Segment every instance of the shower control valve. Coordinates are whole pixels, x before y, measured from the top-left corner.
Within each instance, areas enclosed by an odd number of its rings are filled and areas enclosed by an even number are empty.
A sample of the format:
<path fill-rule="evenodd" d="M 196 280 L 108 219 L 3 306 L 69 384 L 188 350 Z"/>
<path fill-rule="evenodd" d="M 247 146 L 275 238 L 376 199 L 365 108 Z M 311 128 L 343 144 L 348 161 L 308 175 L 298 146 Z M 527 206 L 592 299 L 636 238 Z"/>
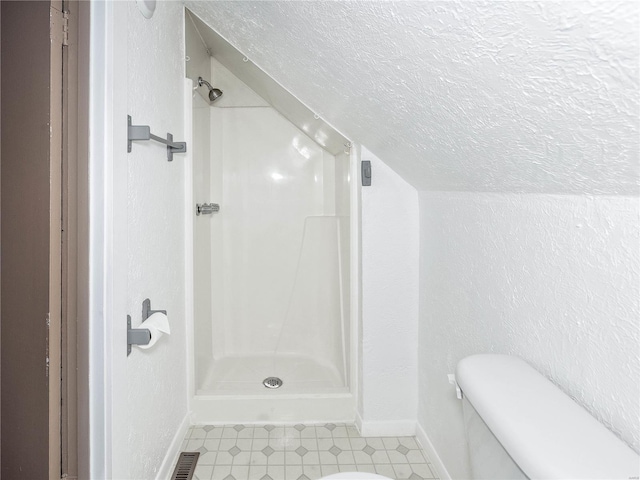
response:
<path fill-rule="evenodd" d="M 197 216 L 202 215 L 211 215 L 211 214 L 219 212 L 220 208 L 219 204 L 211 203 L 205 203 L 203 204 L 196 204 L 196 214 Z"/>

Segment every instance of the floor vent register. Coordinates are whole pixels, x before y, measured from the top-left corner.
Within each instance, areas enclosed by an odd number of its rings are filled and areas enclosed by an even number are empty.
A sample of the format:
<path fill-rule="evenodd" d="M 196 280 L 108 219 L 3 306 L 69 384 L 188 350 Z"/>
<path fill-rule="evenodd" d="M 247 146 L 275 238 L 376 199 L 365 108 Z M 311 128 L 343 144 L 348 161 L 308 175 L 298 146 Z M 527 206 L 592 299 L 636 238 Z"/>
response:
<path fill-rule="evenodd" d="M 191 480 L 193 477 L 198 459 L 200 454 L 199 452 L 181 452 L 176 465 L 175 469 L 171 478 L 171 480 Z"/>

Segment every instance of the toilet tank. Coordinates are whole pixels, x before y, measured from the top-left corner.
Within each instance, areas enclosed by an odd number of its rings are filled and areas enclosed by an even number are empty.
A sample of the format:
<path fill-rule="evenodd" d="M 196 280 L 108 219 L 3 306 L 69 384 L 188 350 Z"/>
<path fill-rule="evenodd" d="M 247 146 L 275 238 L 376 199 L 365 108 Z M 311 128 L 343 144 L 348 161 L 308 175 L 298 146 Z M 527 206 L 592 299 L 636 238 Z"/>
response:
<path fill-rule="evenodd" d="M 640 475 L 640 457 L 629 447 L 547 379 L 520 358 L 504 355 L 485 354 L 467 357 L 459 362 L 456 371 L 456 380 L 463 393 L 463 405 L 473 479 L 511 480 L 528 478 L 556 480 L 587 479 L 637 479 Z"/>

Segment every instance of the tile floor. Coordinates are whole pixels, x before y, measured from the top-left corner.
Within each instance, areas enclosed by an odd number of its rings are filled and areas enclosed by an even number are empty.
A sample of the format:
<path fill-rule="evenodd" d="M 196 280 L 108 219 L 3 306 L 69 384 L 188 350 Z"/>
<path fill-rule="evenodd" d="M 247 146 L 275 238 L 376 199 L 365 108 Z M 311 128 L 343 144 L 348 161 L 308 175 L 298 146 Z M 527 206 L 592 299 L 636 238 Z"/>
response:
<path fill-rule="evenodd" d="M 270 425 L 258 426 L 252 425 L 198 426 L 190 427 L 182 446 L 182 451 L 199 451 L 200 455 L 195 474 L 197 480 L 312 480 L 343 471 L 357 471 L 375 473 L 397 480 L 436 479 L 435 471 L 414 437 L 361 437 L 354 425 L 337 424 L 307 425 L 298 424 L 294 426 Z"/>

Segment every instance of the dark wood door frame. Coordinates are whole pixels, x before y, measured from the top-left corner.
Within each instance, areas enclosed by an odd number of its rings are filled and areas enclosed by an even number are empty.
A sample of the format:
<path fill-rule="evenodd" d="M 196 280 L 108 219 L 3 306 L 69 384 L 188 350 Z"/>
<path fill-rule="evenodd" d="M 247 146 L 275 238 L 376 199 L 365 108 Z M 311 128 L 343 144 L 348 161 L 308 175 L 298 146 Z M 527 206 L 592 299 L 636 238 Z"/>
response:
<path fill-rule="evenodd" d="M 79 357 L 83 351 L 78 348 L 80 343 L 88 343 L 82 337 L 86 332 L 82 327 L 88 316 L 87 286 L 88 230 L 88 130 L 87 121 L 88 89 L 89 3 L 76 0 L 64 0 L 62 4 L 66 23 L 65 47 L 62 51 L 62 236 L 61 385 L 61 467 L 64 478 L 71 480 L 79 478 L 79 448 L 84 449 L 89 430 L 88 419 L 78 420 L 79 405 L 88 397 L 88 380 L 81 366 L 89 361 L 84 357 L 81 361 Z M 88 451 L 83 451 L 84 455 L 88 456 Z M 88 478 L 87 472 L 82 478 Z"/>
<path fill-rule="evenodd" d="M 88 455 L 85 442 L 89 432 L 88 411 L 82 402 L 88 402 L 88 380 L 86 368 L 79 368 L 88 357 L 88 351 L 77 348 L 88 334 L 86 323 L 88 307 L 87 294 L 88 222 L 88 130 L 87 121 L 89 5 L 74 1 L 51 0 L 47 1 L 0 1 L 0 139 L 0 461 L 2 478 L 78 478 L 78 443 Z M 78 423 L 78 410 L 83 412 L 82 421 Z M 87 24 L 79 29 L 80 19 Z M 78 351 L 83 355 L 79 362 Z"/>
<path fill-rule="evenodd" d="M 1 73 L 2 77 L 1 148 L 1 289 L 1 450 L 3 478 L 50 478 L 51 472 L 50 431 L 50 422 L 56 422 L 56 413 L 50 411 L 49 390 L 59 388 L 56 338 L 60 315 L 50 297 L 50 274 L 56 270 L 55 248 L 51 250 L 51 198 L 57 188 L 55 176 L 57 167 L 52 164 L 51 134 L 57 135 L 55 113 L 50 111 L 52 101 L 51 74 L 50 2 L 2 1 Z"/>

